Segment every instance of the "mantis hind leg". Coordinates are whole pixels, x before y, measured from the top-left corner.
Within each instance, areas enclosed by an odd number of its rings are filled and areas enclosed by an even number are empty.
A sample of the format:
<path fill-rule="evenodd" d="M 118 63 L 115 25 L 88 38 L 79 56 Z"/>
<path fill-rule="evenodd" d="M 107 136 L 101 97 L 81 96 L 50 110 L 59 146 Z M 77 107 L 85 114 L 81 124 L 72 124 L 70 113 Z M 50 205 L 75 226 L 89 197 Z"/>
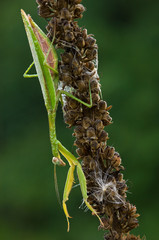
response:
<path fill-rule="evenodd" d="M 72 188 L 74 180 L 74 171 L 76 165 L 77 167 L 77 173 L 79 181 L 82 194 L 84 201 L 86 205 L 91 211 L 93 214 L 97 216 L 102 226 L 103 224 L 103 223 L 101 219 L 98 215 L 97 213 L 89 203 L 87 200 L 88 196 L 87 195 L 87 190 L 86 179 L 81 166 L 77 159 L 59 142 L 59 150 L 61 153 L 67 160 L 69 162 L 70 168 L 68 172 L 67 178 L 64 190 L 63 201 L 63 208 L 67 219 L 68 225 L 68 232 L 69 230 L 69 219 L 70 217 L 67 210 L 66 202 L 68 199 L 68 197 Z"/>
<path fill-rule="evenodd" d="M 67 230 L 68 232 L 70 228 L 69 219 L 70 218 L 72 218 L 69 215 L 66 204 L 66 202 L 69 198 L 69 195 L 73 185 L 74 181 L 74 173 L 75 165 L 73 164 L 71 164 L 68 172 L 66 181 L 64 190 L 63 199 L 63 209 L 67 220 L 68 226 Z"/>
<path fill-rule="evenodd" d="M 67 231 L 69 231 L 70 226 L 69 222 L 69 218 L 72 218 L 69 215 L 66 204 L 66 202 L 69 198 L 69 195 L 73 185 L 74 181 L 74 172 L 75 166 L 76 166 L 78 161 L 77 160 L 73 155 L 74 154 L 70 153 L 59 141 L 59 150 L 62 155 L 66 158 L 70 166 L 67 176 L 67 177 L 64 189 L 63 198 L 63 209 L 67 220 L 68 226 Z"/>
<path fill-rule="evenodd" d="M 97 216 L 101 224 L 102 226 L 103 224 L 103 223 L 101 219 L 95 210 L 89 203 L 87 200 L 88 196 L 87 195 L 87 190 L 86 179 L 81 166 L 80 163 L 78 163 L 77 168 L 77 173 L 79 180 L 81 190 L 83 198 L 83 199 L 85 203 L 88 208 L 92 213 L 93 214 Z"/>

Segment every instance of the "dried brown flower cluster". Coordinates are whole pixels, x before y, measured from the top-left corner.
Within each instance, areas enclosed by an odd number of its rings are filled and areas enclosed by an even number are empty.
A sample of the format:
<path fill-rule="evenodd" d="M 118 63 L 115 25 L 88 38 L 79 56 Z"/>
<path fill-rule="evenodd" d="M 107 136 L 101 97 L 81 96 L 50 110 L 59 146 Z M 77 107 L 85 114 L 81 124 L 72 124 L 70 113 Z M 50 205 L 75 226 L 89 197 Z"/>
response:
<path fill-rule="evenodd" d="M 99 227 L 110 231 L 105 236 L 105 240 L 121 239 L 124 240 L 140 240 L 141 238 L 129 234 L 129 231 L 138 226 L 136 207 L 130 204 L 126 199 L 127 186 L 122 174 L 120 171 L 124 169 L 121 163 L 121 159 L 119 154 L 114 148 L 107 145 L 108 134 L 103 128 L 111 123 L 111 118 L 108 111 L 111 107 L 108 107 L 106 102 L 100 99 L 100 88 L 99 77 L 97 71 L 98 64 L 97 55 L 97 48 L 96 41 L 91 34 L 87 35 L 87 30 L 79 27 L 77 23 L 74 19 L 81 18 L 85 8 L 80 4 L 82 0 L 37 0 L 40 17 L 50 18 L 47 28 L 49 39 L 54 38 L 54 43 L 56 47 L 65 50 L 61 55 L 61 60 L 59 63 L 59 71 L 62 88 L 70 91 L 78 98 L 85 102 L 89 103 L 90 99 L 89 86 L 91 90 L 93 106 L 89 108 L 70 98 L 65 97 L 64 102 L 64 118 L 69 127 L 75 126 L 73 135 L 77 138 L 74 143 L 77 147 L 77 153 L 82 161 L 82 167 L 87 181 L 88 201 L 102 218 L 104 225 Z"/>

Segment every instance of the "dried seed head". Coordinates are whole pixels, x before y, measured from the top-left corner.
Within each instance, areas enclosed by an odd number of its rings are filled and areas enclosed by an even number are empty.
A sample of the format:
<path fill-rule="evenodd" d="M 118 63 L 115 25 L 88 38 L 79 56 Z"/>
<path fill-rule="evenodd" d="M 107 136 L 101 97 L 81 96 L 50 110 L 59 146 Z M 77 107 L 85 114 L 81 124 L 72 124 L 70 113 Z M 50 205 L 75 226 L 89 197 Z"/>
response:
<path fill-rule="evenodd" d="M 87 35 L 87 30 L 80 28 L 74 18 L 81 18 L 85 8 L 80 4 L 82 0 L 37 0 L 40 15 L 46 18 L 52 17 L 47 27 L 48 32 L 48 36 L 51 40 L 55 36 L 54 44 L 59 48 L 65 50 L 61 55 L 61 62 L 59 62 L 59 77 L 63 87 L 72 87 L 76 97 L 86 102 L 90 103 L 89 88 L 89 82 L 91 88 L 93 107 L 89 108 L 80 104 L 73 100 L 66 97 L 64 99 L 64 120 L 70 126 L 76 126 L 73 135 L 77 138 L 74 144 L 78 147 L 77 152 L 82 160 L 82 167 L 86 177 L 88 200 L 91 205 L 99 215 L 103 215 L 105 219 L 105 227 L 110 230 L 109 234 L 105 235 L 105 240 L 141 240 L 139 239 L 127 236 L 133 236 L 126 233 L 138 225 L 137 219 L 136 209 L 126 202 L 126 196 L 127 186 L 122 175 L 119 171 L 123 169 L 121 165 L 121 159 L 119 155 L 113 147 L 106 146 L 106 141 L 108 137 L 107 133 L 103 130 L 105 126 L 111 123 L 111 118 L 108 111 L 111 107 L 107 107 L 107 103 L 99 98 L 100 85 L 97 70 L 97 49 L 96 41 L 91 35 Z"/>

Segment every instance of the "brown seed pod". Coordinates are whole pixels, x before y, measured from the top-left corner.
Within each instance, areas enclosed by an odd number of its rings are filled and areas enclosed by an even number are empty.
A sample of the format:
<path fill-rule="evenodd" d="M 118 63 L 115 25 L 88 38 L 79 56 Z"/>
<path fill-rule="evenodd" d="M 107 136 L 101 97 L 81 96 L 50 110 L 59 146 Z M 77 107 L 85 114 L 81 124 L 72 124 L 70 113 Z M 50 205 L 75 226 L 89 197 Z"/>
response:
<path fill-rule="evenodd" d="M 91 125 L 91 121 L 92 122 L 90 118 L 88 117 L 84 117 L 82 121 L 82 125 L 84 129 L 88 129 Z"/>
<path fill-rule="evenodd" d="M 99 95 L 99 92 L 100 90 L 98 82 L 95 80 L 94 80 L 90 82 L 90 86 L 93 93 L 95 93 Z"/>
<path fill-rule="evenodd" d="M 107 146 L 104 151 L 104 158 L 107 159 L 112 159 L 114 155 L 115 151 L 115 148 L 113 147 Z"/>
<path fill-rule="evenodd" d="M 81 148 L 83 147 L 82 141 L 81 143 L 80 139 L 76 139 L 74 142 L 74 146 L 78 146 L 76 147 Z"/>
<path fill-rule="evenodd" d="M 104 112 L 102 116 L 103 125 L 105 126 L 111 124 L 112 123 L 112 119 L 109 114 L 108 112 Z"/>
<path fill-rule="evenodd" d="M 76 85 L 79 91 L 82 92 L 87 89 L 88 89 L 87 86 L 83 80 L 80 80 L 76 82 Z"/>
<path fill-rule="evenodd" d="M 87 61 L 91 61 L 96 58 L 97 54 L 97 50 L 93 48 L 88 48 L 90 49 L 86 49 L 85 54 L 85 60 Z"/>
<path fill-rule="evenodd" d="M 72 77 L 67 73 L 61 73 L 59 76 L 59 80 L 65 82 L 68 86 L 72 81 Z"/>
<path fill-rule="evenodd" d="M 85 156 L 87 154 L 87 150 L 83 148 L 80 148 L 76 149 L 77 154 L 81 157 Z"/>
<path fill-rule="evenodd" d="M 103 130 L 104 126 L 103 127 L 103 122 L 102 121 L 98 119 L 98 121 L 97 119 L 94 123 L 94 126 L 97 131 L 99 131 Z"/>
<path fill-rule="evenodd" d="M 76 43 L 77 47 L 81 49 L 82 48 L 85 46 L 85 41 L 83 37 L 79 37 L 78 39 L 77 37 L 77 42 Z"/>
<path fill-rule="evenodd" d="M 75 108 L 79 107 L 79 102 L 71 98 L 70 97 L 68 101 L 67 99 L 67 102 L 69 106 L 69 108 L 73 109 L 77 109 Z"/>
<path fill-rule="evenodd" d="M 108 137 L 108 133 L 103 130 L 101 130 L 98 135 L 98 139 L 100 142 L 104 142 L 107 141 Z"/>
<path fill-rule="evenodd" d="M 69 115 L 65 115 L 64 118 L 65 123 L 69 125 L 68 128 L 70 128 L 75 125 L 75 119 L 70 117 Z"/>
<path fill-rule="evenodd" d="M 82 66 L 78 66 L 78 67 L 75 68 L 75 67 L 72 69 L 73 75 L 76 77 L 80 75 L 83 69 Z"/>
<path fill-rule="evenodd" d="M 93 104 L 97 104 L 97 103 L 100 99 L 100 98 L 99 94 L 95 93 L 92 93 L 92 100 Z"/>
<path fill-rule="evenodd" d="M 95 129 L 93 127 L 89 127 L 86 132 L 86 134 L 87 138 L 96 139 L 97 139 L 96 132 L 95 134 Z"/>
<path fill-rule="evenodd" d="M 63 52 L 65 53 L 61 54 L 61 58 L 63 62 L 63 64 L 68 64 L 72 61 L 73 57 L 73 54 L 70 52 Z"/>
<path fill-rule="evenodd" d="M 74 14 L 74 18 L 82 18 L 82 14 L 85 10 L 84 6 L 81 4 L 77 4 L 75 7 Z"/>
<path fill-rule="evenodd" d="M 75 38 L 73 32 L 67 31 L 65 34 L 65 41 L 70 42 L 72 42 L 74 39 Z"/>
<path fill-rule="evenodd" d="M 105 111 L 107 108 L 107 103 L 105 101 L 101 100 L 98 102 L 97 108 L 101 111 L 99 112 L 101 112 Z"/>
<path fill-rule="evenodd" d="M 88 62 L 87 63 L 86 61 L 85 66 L 88 70 L 93 71 L 95 67 L 93 62 L 91 61 Z"/>
<path fill-rule="evenodd" d="M 87 29 L 83 29 L 82 32 L 83 38 L 86 39 L 87 37 Z"/>
<path fill-rule="evenodd" d="M 92 151 L 96 151 L 100 146 L 100 144 L 95 140 L 94 140 L 90 142 L 90 146 L 92 150 Z"/>
<path fill-rule="evenodd" d="M 57 2 L 57 6 L 59 10 L 63 8 L 67 8 L 67 1 L 63 0 L 58 0 Z M 55 1 L 54 0 L 54 2 L 55 2 Z"/>
<path fill-rule="evenodd" d="M 121 160 L 120 155 L 116 152 L 111 160 L 111 166 L 117 170 L 120 170 L 122 168 L 121 164 Z"/>
<path fill-rule="evenodd" d="M 72 68 L 78 68 L 79 66 L 79 60 L 78 62 L 77 58 L 74 57 L 72 60 L 71 64 Z"/>
<path fill-rule="evenodd" d="M 75 130 L 74 128 L 74 134 L 76 134 L 72 136 L 82 137 L 85 132 L 85 129 L 81 126 L 76 126 Z"/>
<path fill-rule="evenodd" d="M 92 37 L 88 36 L 85 41 L 86 46 L 89 47 L 93 47 L 95 45 L 96 41 L 97 40 Z"/>
<path fill-rule="evenodd" d="M 68 74 L 70 72 L 69 69 L 70 71 L 70 66 L 65 64 L 61 64 L 63 63 L 59 64 L 59 72 L 63 74 L 64 73 Z"/>
<path fill-rule="evenodd" d="M 61 16 L 60 17 L 62 21 L 62 19 L 70 21 L 71 19 L 71 14 L 68 9 L 64 8 L 62 9 L 61 10 Z"/>

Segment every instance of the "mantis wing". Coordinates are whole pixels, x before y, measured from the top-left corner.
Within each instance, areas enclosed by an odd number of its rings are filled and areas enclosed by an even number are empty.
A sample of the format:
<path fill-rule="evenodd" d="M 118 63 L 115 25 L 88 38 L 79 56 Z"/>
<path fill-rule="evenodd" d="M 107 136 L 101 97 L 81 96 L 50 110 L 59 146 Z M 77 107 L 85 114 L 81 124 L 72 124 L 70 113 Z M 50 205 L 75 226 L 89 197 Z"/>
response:
<path fill-rule="evenodd" d="M 48 51 L 50 51 L 47 57 L 47 64 L 49 64 L 51 68 L 57 69 L 58 61 L 56 52 L 53 47 L 53 45 L 50 49 L 50 46 L 51 42 L 43 32 L 35 23 L 29 15 L 27 16 L 23 10 L 21 10 L 21 13 L 23 20 L 29 43 L 32 54 L 34 60 L 35 66 L 39 80 L 41 87 L 45 104 L 47 109 L 52 111 L 55 109 L 56 103 L 56 89 L 55 89 L 53 80 L 58 81 L 56 77 L 55 78 L 55 73 L 46 66 L 44 64 L 45 58 Z"/>

